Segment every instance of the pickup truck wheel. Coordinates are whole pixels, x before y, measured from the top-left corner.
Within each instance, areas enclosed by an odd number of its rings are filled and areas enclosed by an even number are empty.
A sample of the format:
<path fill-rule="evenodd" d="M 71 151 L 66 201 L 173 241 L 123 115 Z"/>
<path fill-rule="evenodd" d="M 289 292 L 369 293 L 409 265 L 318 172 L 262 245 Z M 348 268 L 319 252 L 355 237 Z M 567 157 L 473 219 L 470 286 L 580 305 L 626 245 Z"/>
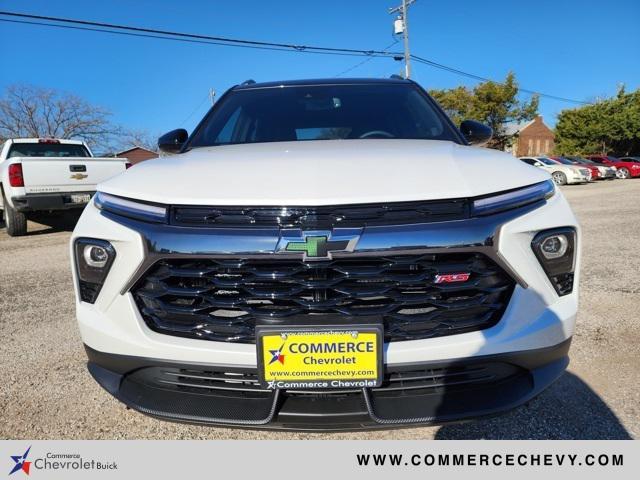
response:
<path fill-rule="evenodd" d="M 552 172 L 552 177 L 554 181 L 557 185 L 566 185 L 567 183 L 567 179 L 565 174 L 561 172 Z"/>
<path fill-rule="evenodd" d="M 617 177 L 622 179 L 626 179 L 630 178 L 630 173 L 628 169 L 623 167 L 617 170 Z"/>
<path fill-rule="evenodd" d="M 27 220 L 25 214 L 16 210 L 8 204 L 8 203 L 5 197 L 3 200 L 4 206 L 3 217 L 8 235 L 13 237 L 26 235 L 27 231 Z"/>

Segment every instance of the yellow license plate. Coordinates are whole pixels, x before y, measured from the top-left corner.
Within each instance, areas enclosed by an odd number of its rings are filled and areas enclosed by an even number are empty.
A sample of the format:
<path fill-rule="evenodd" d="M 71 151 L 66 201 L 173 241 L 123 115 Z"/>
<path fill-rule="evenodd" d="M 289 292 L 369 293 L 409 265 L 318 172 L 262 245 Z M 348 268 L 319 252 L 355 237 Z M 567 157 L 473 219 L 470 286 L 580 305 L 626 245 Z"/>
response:
<path fill-rule="evenodd" d="M 259 376 L 262 383 L 270 389 L 339 388 L 358 388 L 379 386 L 382 380 L 382 326 L 354 330 L 342 329 L 325 329 L 315 330 L 295 328 L 288 329 L 284 328 L 279 331 L 267 330 L 257 330 L 258 340 L 258 358 Z"/>

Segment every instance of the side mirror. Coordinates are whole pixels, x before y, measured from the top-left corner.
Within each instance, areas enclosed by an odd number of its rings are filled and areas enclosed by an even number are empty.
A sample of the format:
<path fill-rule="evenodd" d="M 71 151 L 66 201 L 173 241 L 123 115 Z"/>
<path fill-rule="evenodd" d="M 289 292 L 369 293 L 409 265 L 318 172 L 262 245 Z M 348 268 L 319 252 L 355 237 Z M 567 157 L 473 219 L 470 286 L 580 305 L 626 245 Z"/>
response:
<path fill-rule="evenodd" d="M 534 166 L 538 167 L 542 167 L 544 165 L 540 162 L 536 162 L 535 161 Z"/>
<path fill-rule="evenodd" d="M 469 144 L 481 146 L 487 143 L 491 139 L 493 132 L 491 128 L 481 123 L 474 120 L 464 120 L 460 125 L 460 130 Z"/>
<path fill-rule="evenodd" d="M 161 151 L 169 153 L 174 153 L 179 152 L 183 145 L 188 139 L 188 132 L 184 129 L 175 129 L 161 136 L 158 140 L 158 147 Z"/>

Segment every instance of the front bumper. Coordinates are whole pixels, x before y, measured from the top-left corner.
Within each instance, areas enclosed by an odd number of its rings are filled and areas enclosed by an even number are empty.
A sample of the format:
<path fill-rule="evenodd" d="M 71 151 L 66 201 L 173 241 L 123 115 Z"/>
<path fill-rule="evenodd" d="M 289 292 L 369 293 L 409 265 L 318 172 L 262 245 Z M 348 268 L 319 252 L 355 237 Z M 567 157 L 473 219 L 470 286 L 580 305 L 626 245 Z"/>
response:
<path fill-rule="evenodd" d="M 88 203 L 74 203 L 72 200 L 72 195 L 90 195 L 90 199 L 95 193 L 95 191 L 82 191 L 84 192 L 62 193 L 30 194 L 22 196 L 17 196 L 12 198 L 12 202 L 15 209 L 20 212 L 31 212 L 42 211 L 63 210 L 81 208 L 85 207 Z"/>
<path fill-rule="evenodd" d="M 401 251 L 429 249 L 433 251 L 477 251 L 493 257 L 517 282 L 505 313 L 496 325 L 483 330 L 420 340 L 396 341 L 385 344 L 384 355 L 385 370 L 391 377 L 405 371 L 466 367 L 489 364 L 489 373 L 500 381 L 474 383 L 466 390 L 452 389 L 450 384 L 417 396 L 404 392 L 401 398 L 386 398 L 384 392 L 356 392 L 338 396 L 323 394 L 305 396 L 282 391 L 264 400 L 264 391 L 249 403 L 260 406 L 253 411 L 239 408 L 247 403 L 200 401 L 211 394 L 169 391 L 154 384 L 152 379 L 165 374 L 163 369 L 193 368 L 197 371 L 210 372 L 212 367 L 226 366 L 222 373 L 255 375 L 257 359 L 255 345 L 201 340 L 162 334 L 151 330 L 144 321 L 128 287 L 153 262 L 165 255 L 191 255 L 265 253 L 275 249 L 279 236 L 261 232 L 239 235 L 212 233 L 193 228 L 153 226 L 143 227 L 110 218 L 90 204 L 84 211 L 71 239 L 85 237 L 107 239 L 118 253 L 95 305 L 76 301 L 77 317 L 83 341 L 88 348 L 90 370 L 98 382 L 127 405 L 149 414 L 181 421 L 272 428 L 331 429 L 368 428 L 419 423 L 438 423 L 491 414 L 514 407 L 536 395 L 560 375 L 568 362 L 566 352 L 575 324 L 578 297 L 580 246 L 579 239 L 574 292 L 559 298 L 530 247 L 537 232 L 551 228 L 571 226 L 580 229 L 562 193 L 558 193 L 542 205 L 503 214 L 480 221 L 455 221 L 397 228 L 391 233 L 375 228 L 364 232 L 355 253 L 366 255 L 393 244 Z M 543 355 L 547 350 L 557 352 L 550 356 Z M 78 288 L 74 267 L 74 285 Z M 144 370 L 142 366 L 161 370 Z"/>
<path fill-rule="evenodd" d="M 527 351 L 437 362 L 387 366 L 384 385 L 378 389 L 308 392 L 310 391 L 263 390 L 253 384 L 257 370 L 226 366 L 168 362 L 163 360 L 101 353 L 86 346 L 89 372 L 100 385 L 130 408 L 155 417 L 179 422 L 283 430 L 315 430 L 332 431 L 397 427 L 438 424 L 497 414 L 521 405 L 540 393 L 561 375 L 568 364 L 570 339 L 552 347 Z M 391 380 L 404 375 L 407 380 L 403 382 Z M 418 380 L 416 372 L 424 372 Z"/>
<path fill-rule="evenodd" d="M 569 184 L 586 183 L 590 181 L 591 181 L 591 177 L 581 174 L 573 174 L 575 175 L 567 176 L 567 183 Z"/>

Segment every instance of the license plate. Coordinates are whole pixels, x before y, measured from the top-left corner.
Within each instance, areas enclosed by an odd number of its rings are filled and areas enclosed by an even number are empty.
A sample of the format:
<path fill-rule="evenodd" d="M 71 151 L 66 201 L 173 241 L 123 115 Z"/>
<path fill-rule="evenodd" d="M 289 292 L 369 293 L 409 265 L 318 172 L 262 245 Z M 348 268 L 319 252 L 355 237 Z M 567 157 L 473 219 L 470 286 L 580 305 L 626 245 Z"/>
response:
<path fill-rule="evenodd" d="M 70 196 L 71 202 L 72 203 L 87 203 L 91 200 L 91 195 L 89 194 L 73 194 Z"/>
<path fill-rule="evenodd" d="M 377 325 L 354 325 L 353 328 L 342 325 L 315 327 L 303 326 L 281 327 L 256 327 L 259 377 L 263 386 L 272 389 L 318 389 L 375 387 L 381 384 L 383 376 L 382 351 L 383 337 L 381 324 Z"/>

